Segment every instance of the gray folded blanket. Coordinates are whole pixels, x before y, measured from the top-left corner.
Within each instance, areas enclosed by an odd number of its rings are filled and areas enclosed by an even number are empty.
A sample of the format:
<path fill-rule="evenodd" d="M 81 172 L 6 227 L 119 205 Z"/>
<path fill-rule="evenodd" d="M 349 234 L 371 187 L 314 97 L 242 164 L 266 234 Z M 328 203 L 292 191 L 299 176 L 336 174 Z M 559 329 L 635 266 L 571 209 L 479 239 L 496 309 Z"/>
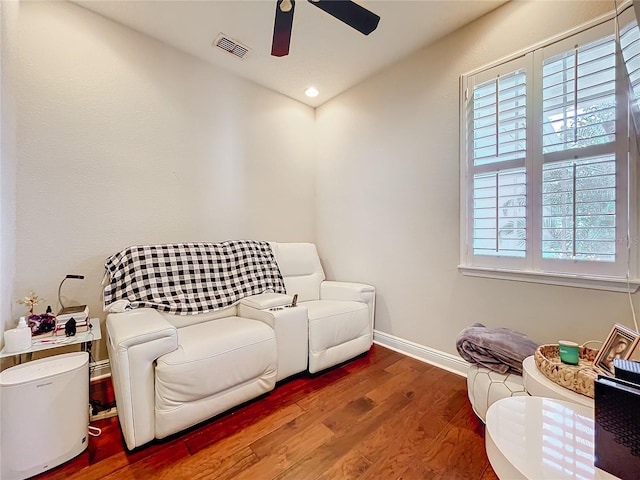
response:
<path fill-rule="evenodd" d="M 488 328 L 478 322 L 464 329 L 460 334 L 456 342 L 457 349 L 462 358 L 472 364 L 477 364 L 499 373 L 513 372 L 522 375 L 522 363 L 525 358 L 533 354 L 539 345 L 528 338 L 525 334 L 505 328 Z"/>

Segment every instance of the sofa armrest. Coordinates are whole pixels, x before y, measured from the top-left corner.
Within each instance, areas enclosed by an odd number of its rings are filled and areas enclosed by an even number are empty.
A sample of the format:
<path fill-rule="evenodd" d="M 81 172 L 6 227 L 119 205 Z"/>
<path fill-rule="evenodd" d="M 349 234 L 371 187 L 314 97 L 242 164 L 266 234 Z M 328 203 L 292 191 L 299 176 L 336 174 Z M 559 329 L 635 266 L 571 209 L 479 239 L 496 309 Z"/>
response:
<path fill-rule="evenodd" d="M 261 310 L 288 305 L 292 304 L 293 296 L 285 294 L 273 293 L 264 293 L 246 297 L 240 300 L 239 304 L 250 307 L 254 309 Z"/>
<path fill-rule="evenodd" d="M 308 361 L 308 311 L 306 307 L 300 306 L 289 308 L 281 306 L 258 310 L 241 302 L 239 306 L 239 316 L 261 321 L 271 326 L 275 332 L 278 353 L 277 368 L 277 382 L 283 379 L 307 369 Z"/>
<path fill-rule="evenodd" d="M 128 448 L 132 449 L 155 438 L 155 381 L 154 366 L 157 358 L 178 348 L 178 337 L 176 328 L 163 318 L 161 314 L 152 309 L 142 308 L 121 313 L 109 314 L 106 321 L 108 338 L 107 345 L 109 353 L 113 384 L 119 418 L 125 440 Z"/>
<path fill-rule="evenodd" d="M 327 281 L 322 281 L 320 288 L 320 299 L 325 300 L 342 300 L 357 301 L 365 303 L 369 302 L 371 298 L 375 296 L 375 287 L 366 284 L 349 282 Z"/>
<path fill-rule="evenodd" d="M 369 309 L 371 329 L 371 334 L 373 339 L 375 307 L 375 287 L 367 284 L 349 282 L 327 281 L 322 281 L 320 287 L 320 300 L 332 300 L 355 301 L 368 304 Z"/>

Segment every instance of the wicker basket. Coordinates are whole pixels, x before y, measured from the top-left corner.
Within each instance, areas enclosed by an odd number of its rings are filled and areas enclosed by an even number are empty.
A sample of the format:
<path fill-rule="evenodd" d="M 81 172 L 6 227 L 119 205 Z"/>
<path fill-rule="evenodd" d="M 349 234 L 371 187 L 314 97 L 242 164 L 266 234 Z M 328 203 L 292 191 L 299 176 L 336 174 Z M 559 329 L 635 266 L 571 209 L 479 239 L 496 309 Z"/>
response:
<path fill-rule="evenodd" d="M 593 362 L 599 351 L 583 346 L 579 346 L 579 365 L 571 365 L 562 363 L 559 356 L 559 345 L 542 345 L 535 351 L 534 356 L 535 362 L 539 371 L 550 380 L 559 385 L 586 396 L 594 398 L 594 382 L 599 372 L 593 366 Z"/>

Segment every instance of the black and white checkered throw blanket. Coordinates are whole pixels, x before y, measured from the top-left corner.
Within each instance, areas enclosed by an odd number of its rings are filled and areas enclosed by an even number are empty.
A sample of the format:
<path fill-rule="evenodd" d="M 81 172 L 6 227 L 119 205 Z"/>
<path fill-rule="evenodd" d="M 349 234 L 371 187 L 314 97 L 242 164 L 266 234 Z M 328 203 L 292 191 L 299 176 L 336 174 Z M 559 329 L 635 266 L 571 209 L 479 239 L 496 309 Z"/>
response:
<path fill-rule="evenodd" d="M 218 243 L 189 243 L 131 246 L 108 258 L 104 264 L 109 281 L 103 291 L 105 308 L 117 300 L 128 300 L 132 307 L 149 307 L 162 311 L 181 315 L 203 313 L 230 306 L 247 296 L 267 292 L 286 293 L 283 279 L 268 242 L 243 240 Z"/>

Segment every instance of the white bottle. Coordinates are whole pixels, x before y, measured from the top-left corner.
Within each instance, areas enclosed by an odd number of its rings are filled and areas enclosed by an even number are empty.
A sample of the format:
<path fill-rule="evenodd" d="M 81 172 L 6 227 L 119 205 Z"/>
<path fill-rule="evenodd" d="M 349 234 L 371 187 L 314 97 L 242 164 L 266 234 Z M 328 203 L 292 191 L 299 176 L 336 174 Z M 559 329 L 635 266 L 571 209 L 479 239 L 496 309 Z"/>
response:
<path fill-rule="evenodd" d="M 8 330 L 4 334 L 6 352 L 18 352 L 29 349 L 32 344 L 31 331 L 26 322 L 25 317 L 20 317 L 20 319 L 17 328 Z"/>

